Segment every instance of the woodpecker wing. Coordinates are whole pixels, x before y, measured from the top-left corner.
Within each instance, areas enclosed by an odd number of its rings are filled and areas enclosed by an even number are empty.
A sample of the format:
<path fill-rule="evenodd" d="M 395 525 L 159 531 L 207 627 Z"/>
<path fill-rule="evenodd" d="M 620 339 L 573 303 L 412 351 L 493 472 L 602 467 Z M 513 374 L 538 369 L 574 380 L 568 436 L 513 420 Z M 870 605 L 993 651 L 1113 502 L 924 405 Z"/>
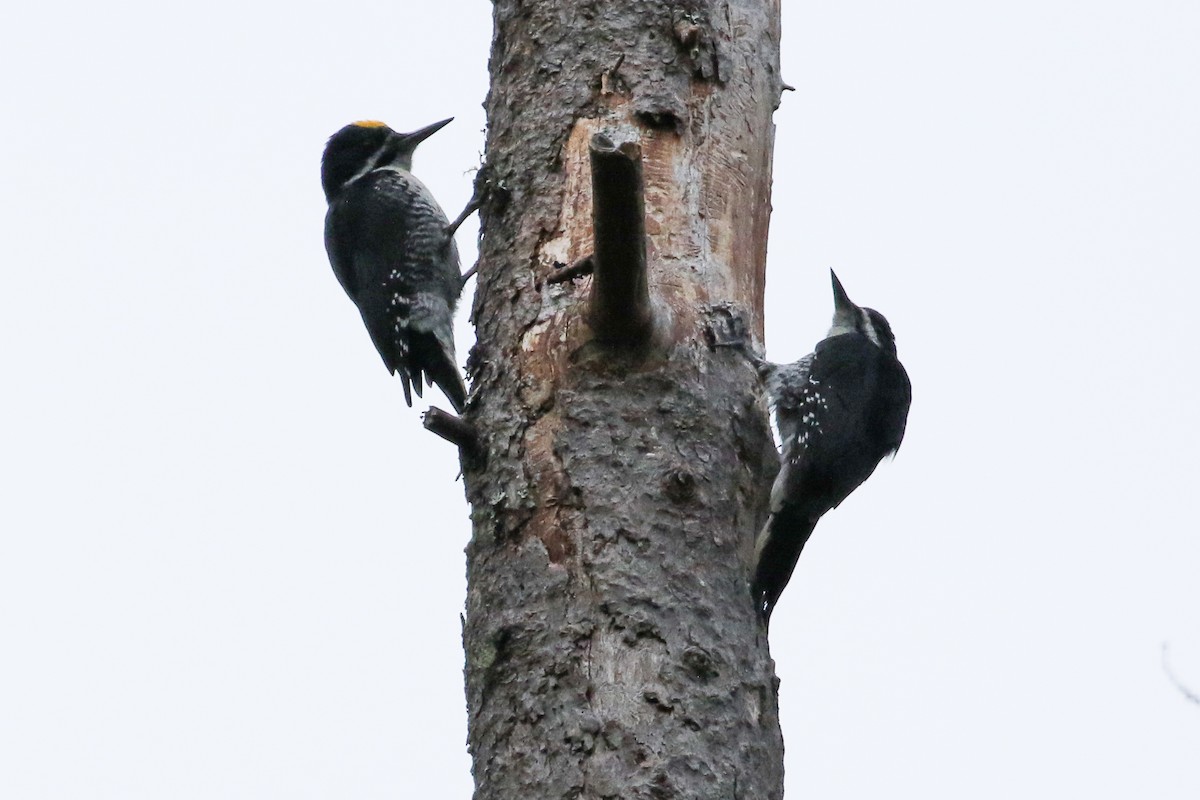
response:
<path fill-rule="evenodd" d="M 846 334 L 821 341 L 816 351 L 806 386 L 803 390 L 795 436 L 785 444 L 786 486 L 779 494 L 779 504 L 803 505 L 805 514 L 816 518 L 840 504 L 849 494 L 871 475 L 881 458 L 898 449 L 904 434 L 911 389 L 906 373 L 900 363 L 860 334 Z"/>
<path fill-rule="evenodd" d="M 786 452 L 789 442 L 793 440 L 801 417 L 804 395 L 815 354 L 809 354 L 800 360 L 789 364 L 775 364 L 764 361 L 757 362 L 756 367 L 765 381 L 768 395 L 775 414 L 776 425 L 782 445 Z"/>
<path fill-rule="evenodd" d="M 347 186 L 330 205 L 326 220 L 326 247 L 337 279 L 359 309 L 370 336 L 388 369 L 401 375 L 407 403 L 411 405 L 410 383 L 420 396 L 423 378 L 436 382 L 458 412 L 465 406 L 466 390 L 454 355 L 453 314 L 461 288 L 459 257 L 452 239 L 446 235 L 447 218 L 427 188 L 416 178 L 402 169 L 382 168 L 370 172 Z"/>

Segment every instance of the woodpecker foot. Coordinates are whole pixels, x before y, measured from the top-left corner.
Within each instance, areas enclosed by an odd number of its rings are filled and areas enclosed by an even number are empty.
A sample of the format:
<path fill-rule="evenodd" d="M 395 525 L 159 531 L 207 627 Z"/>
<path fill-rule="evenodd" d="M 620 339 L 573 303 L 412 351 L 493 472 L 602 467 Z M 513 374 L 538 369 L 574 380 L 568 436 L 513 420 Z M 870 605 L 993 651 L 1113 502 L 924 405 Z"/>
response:
<path fill-rule="evenodd" d="M 594 270 L 594 262 L 593 255 L 590 254 L 572 263 L 569 267 L 564 265 L 559 267 L 556 272 L 547 279 L 547 284 L 556 284 L 574 280 L 581 277 L 592 274 Z"/>
<path fill-rule="evenodd" d="M 457 230 L 466 219 L 480 208 L 485 200 L 477 193 L 471 199 L 463 210 L 453 221 L 449 223 L 446 229 L 446 235 L 448 240 L 452 239 Z"/>
<path fill-rule="evenodd" d="M 762 348 L 755 341 L 748 329 L 745 317 L 738 308 L 731 303 L 724 303 L 709 307 L 708 312 L 709 320 L 706 331 L 708 342 L 711 348 L 729 348 L 737 350 L 762 375 L 763 369 L 768 369 L 772 366 L 761 356 Z"/>
<path fill-rule="evenodd" d="M 706 332 L 710 346 L 714 348 L 723 347 L 736 348 L 747 352 L 750 337 L 743 314 L 732 303 L 723 303 L 709 308 L 709 320 Z"/>
<path fill-rule="evenodd" d="M 447 225 L 446 232 L 448 241 L 453 237 L 457 230 L 468 217 L 483 207 L 485 203 L 494 200 L 493 207 L 497 204 L 503 204 L 507 197 L 507 189 L 501 184 L 491 180 L 488 168 L 484 166 L 479 169 L 476 175 L 471 199 L 461 213 L 451 222 Z"/>

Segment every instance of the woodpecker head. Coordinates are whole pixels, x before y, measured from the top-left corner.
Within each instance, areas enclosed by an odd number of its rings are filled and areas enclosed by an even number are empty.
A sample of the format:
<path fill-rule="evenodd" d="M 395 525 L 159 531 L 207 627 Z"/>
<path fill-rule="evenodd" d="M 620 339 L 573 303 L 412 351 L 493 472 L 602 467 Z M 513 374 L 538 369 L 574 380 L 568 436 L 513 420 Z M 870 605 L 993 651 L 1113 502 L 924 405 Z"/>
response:
<path fill-rule="evenodd" d="M 825 338 L 851 333 L 858 333 L 864 335 L 877 346 L 895 357 L 897 351 L 894 336 L 888 322 L 884 316 L 873 309 L 857 306 L 849 298 L 836 274 L 831 269 L 831 274 L 835 306 L 835 311 L 830 329 Z"/>
<path fill-rule="evenodd" d="M 345 126 L 328 140 L 322 160 L 322 184 L 327 200 L 331 201 L 345 186 L 373 169 L 391 166 L 411 171 L 413 154 L 418 144 L 453 120 L 449 118 L 410 133 L 398 133 L 383 123 L 376 121 L 361 121 Z"/>

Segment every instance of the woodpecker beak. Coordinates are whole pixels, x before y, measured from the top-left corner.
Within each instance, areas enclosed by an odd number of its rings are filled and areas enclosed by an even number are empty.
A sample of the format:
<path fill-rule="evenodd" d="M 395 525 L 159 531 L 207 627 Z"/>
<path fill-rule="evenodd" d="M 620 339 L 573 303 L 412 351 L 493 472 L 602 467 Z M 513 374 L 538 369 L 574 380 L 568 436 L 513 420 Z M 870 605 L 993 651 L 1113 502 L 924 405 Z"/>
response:
<path fill-rule="evenodd" d="M 830 273 L 832 281 L 835 305 L 838 310 L 848 310 L 856 308 L 855 304 L 850 300 L 842 284 L 838 278 L 835 272 L 831 269 Z"/>
<path fill-rule="evenodd" d="M 402 135 L 408 145 L 414 148 L 418 144 L 451 122 L 454 118 L 452 117 L 432 124 L 416 131 Z"/>
<path fill-rule="evenodd" d="M 835 324 L 841 322 L 854 329 L 858 319 L 858 307 L 851 301 L 837 276 L 831 268 L 831 275 L 835 306 Z"/>

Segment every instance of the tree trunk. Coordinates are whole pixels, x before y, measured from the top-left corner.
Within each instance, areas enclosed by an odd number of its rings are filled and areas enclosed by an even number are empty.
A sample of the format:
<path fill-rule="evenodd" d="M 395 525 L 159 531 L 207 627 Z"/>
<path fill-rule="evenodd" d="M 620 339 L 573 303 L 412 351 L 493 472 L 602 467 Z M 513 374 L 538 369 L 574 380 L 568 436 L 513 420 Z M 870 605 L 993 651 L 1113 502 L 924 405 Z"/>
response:
<path fill-rule="evenodd" d="M 464 630 L 469 731 L 477 800 L 533 798 L 781 798 L 783 758 L 773 666 L 748 593 L 748 563 L 777 460 L 754 371 L 735 351 L 709 346 L 709 324 L 733 311 L 760 333 L 773 140 L 772 113 L 779 96 L 777 0 L 682 0 L 671 6 L 643 0 L 496 0 L 485 174 L 493 190 L 481 213 L 483 236 L 473 317 L 479 338 L 470 360 L 475 395 L 467 415 L 480 444 L 463 462 L 473 521 Z M 616 200 L 592 203 L 608 195 L 603 158 L 618 151 L 639 174 L 615 174 Z M 596 252 L 595 274 L 567 282 L 549 282 L 557 269 Z M 638 230 L 635 202 L 644 202 L 644 239 Z"/>

